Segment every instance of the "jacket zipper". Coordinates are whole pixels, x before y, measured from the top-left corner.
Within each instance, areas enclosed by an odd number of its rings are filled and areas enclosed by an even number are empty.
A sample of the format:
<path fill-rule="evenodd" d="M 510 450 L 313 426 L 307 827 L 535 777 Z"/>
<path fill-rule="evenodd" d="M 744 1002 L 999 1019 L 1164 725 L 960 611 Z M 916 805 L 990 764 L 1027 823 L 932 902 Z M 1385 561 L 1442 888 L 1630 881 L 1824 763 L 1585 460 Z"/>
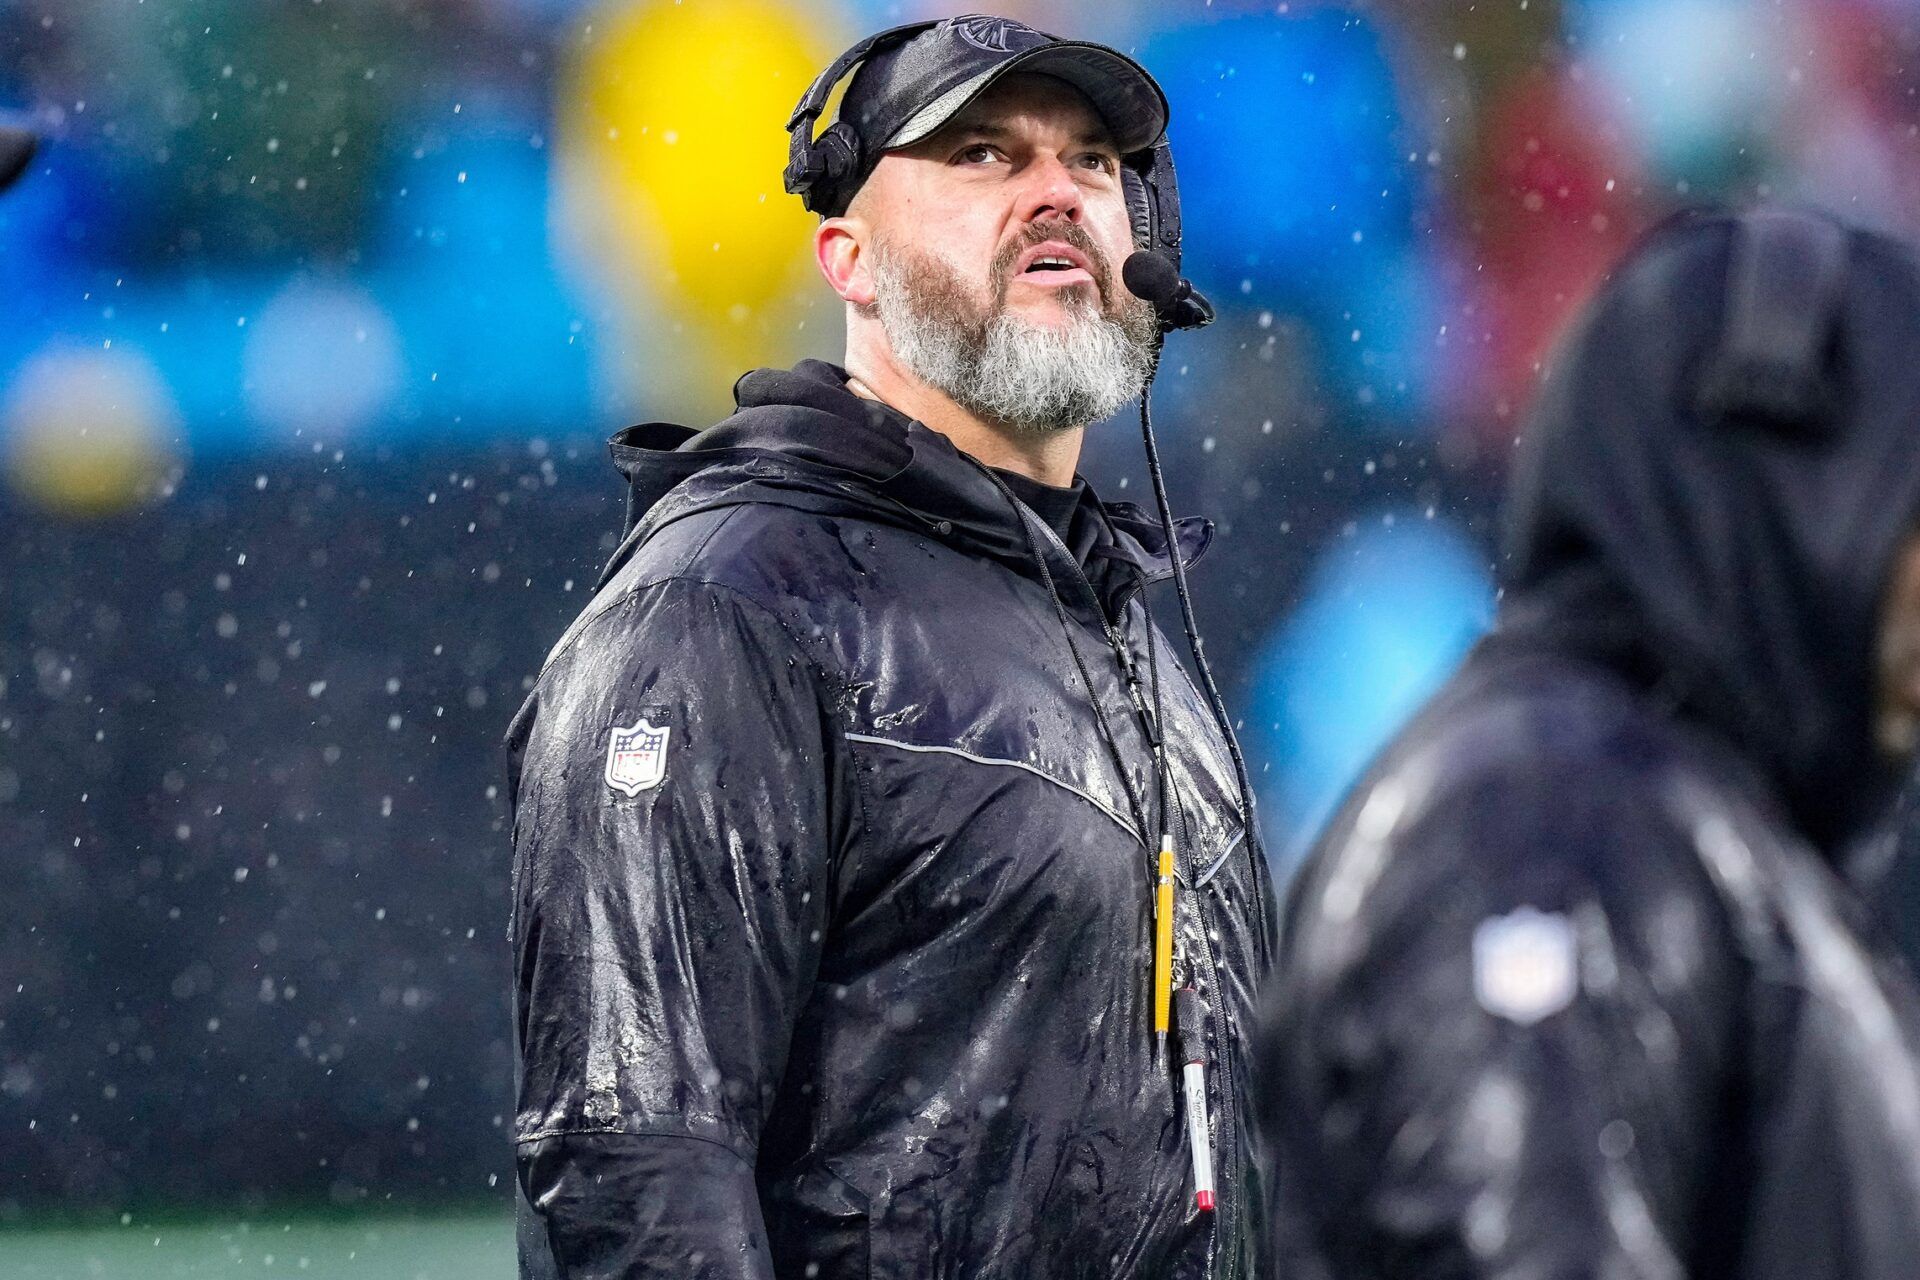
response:
<path fill-rule="evenodd" d="M 1209 1007 L 1220 1052 L 1219 1130 L 1231 1161 L 1231 1176 L 1221 1180 L 1205 1270 L 1212 1275 L 1224 1254 L 1227 1263 L 1219 1273 L 1222 1280 L 1230 1280 L 1236 1273 L 1237 1252 L 1226 1246 L 1236 1238 L 1238 1197 L 1245 1171 L 1237 1130 L 1232 1089 L 1234 1047 L 1225 1031 L 1224 995 L 1213 950 L 1206 936 L 1209 920 L 1204 902 L 1196 900 L 1196 914 L 1202 925 L 1199 953 L 1213 997 Z M 1141 692 L 1137 668 L 1123 635 L 1107 617 L 1092 584 L 1051 525 L 1035 516 L 1032 520 L 1051 547 L 1071 566 L 1072 578 L 1092 603 L 1122 674 L 1131 701 L 1146 731 L 1150 746 L 1161 743 L 1161 728 L 1154 720 Z M 1118 600 L 1123 618 L 1133 596 L 1147 584 L 1144 575 Z M 1185 822 L 1183 810 L 1179 815 L 1184 828 Z M 1179 554 L 1176 546 L 1169 553 Z"/>

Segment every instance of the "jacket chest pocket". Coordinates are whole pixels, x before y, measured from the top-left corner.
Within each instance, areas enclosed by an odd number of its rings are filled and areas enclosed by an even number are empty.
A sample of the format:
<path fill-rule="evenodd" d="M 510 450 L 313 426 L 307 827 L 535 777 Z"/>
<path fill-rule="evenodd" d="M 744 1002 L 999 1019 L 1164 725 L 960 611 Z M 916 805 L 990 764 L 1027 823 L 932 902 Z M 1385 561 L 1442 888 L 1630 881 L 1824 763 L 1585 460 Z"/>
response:
<path fill-rule="evenodd" d="M 1085 912 L 1089 919 L 1111 919 L 1114 908 L 1145 900 L 1150 856 L 1125 803 L 1035 763 L 947 743 L 920 742 L 876 734 L 848 732 L 845 736 L 855 751 L 868 837 L 854 873 L 846 878 L 839 918 L 857 922 L 866 912 L 887 909 L 895 921 L 929 938 L 990 913 L 1028 910 L 1035 895 L 1047 898 L 1057 918 Z"/>

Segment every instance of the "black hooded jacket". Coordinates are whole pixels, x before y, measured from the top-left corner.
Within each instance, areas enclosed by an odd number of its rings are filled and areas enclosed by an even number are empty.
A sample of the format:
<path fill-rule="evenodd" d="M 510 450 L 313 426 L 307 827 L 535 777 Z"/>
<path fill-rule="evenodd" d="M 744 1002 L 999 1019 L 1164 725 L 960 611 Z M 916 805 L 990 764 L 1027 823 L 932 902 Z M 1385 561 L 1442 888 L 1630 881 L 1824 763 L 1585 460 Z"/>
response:
<path fill-rule="evenodd" d="M 1259 1073 L 1292 1272 L 1305 1277 L 1893 1280 L 1920 1275 L 1920 993 L 1843 872 L 1844 856 L 1888 807 L 1890 775 L 1872 740 L 1876 631 L 1895 557 L 1920 516 L 1920 270 L 1903 247 L 1798 215 L 1690 216 L 1660 230 L 1614 274 L 1550 370 L 1514 483 L 1504 599 L 1495 631 L 1356 787 L 1292 887 Z"/>
<path fill-rule="evenodd" d="M 1225 742 L 1145 611 L 1140 588 L 1172 572 L 1163 534 L 1135 509 L 1085 498 L 1068 526 L 1074 550 L 944 437 L 846 389 L 842 370 L 812 362 L 742 378 L 737 413 L 709 431 L 643 426 L 616 436 L 613 455 L 632 486 L 631 527 L 591 602 L 554 650 L 508 736 L 514 816 L 522 1274 L 574 1277 L 1193 1277 L 1262 1274 L 1266 1190 L 1250 1132 L 1244 1036 L 1273 950 L 1271 886 L 1244 836 Z M 1176 918 L 1183 972 L 1208 1000 L 1209 1114 L 1223 1185 L 1217 1213 L 1195 1214 L 1176 1064 L 1156 1058 L 1149 1005 L 1154 861 L 1141 826 L 1157 827 L 1151 748 L 1108 627 L 1138 672 L 1146 705 L 1157 672 L 1180 832 Z M 1211 527 L 1185 521 L 1179 553 L 1197 557 Z"/>

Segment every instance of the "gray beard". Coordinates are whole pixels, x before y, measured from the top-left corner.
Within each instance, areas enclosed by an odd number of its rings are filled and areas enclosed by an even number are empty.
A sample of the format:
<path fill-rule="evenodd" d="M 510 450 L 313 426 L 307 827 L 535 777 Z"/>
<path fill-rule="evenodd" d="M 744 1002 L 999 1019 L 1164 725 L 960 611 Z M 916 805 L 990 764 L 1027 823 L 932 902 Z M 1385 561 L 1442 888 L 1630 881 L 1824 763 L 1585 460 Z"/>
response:
<path fill-rule="evenodd" d="M 879 244 L 874 245 L 876 300 L 869 314 L 877 314 L 895 357 L 914 375 L 974 415 L 1023 435 L 1041 435 L 1081 426 L 1108 416 L 1141 391 L 1152 368 L 1155 322 L 1149 305 L 1128 295 L 1120 316 L 1108 315 L 1082 296 L 1067 296 L 1068 323 L 1058 327 L 1035 325 L 1006 312 L 1003 288 L 991 308 L 980 308 L 948 265 Z"/>

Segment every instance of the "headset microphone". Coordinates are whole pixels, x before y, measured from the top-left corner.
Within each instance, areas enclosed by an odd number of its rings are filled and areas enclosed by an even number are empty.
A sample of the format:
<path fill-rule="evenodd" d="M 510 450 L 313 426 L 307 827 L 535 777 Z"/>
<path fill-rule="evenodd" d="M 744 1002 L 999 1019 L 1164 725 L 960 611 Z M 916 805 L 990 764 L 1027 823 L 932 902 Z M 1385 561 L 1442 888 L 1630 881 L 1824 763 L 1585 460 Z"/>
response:
<path fill-rule="evenodd" d="M 26 130 L 0 124 L 0 191 L 4 191 L 24 173 L 36 150 L 37 140 L 34 134 Z"/>
<path fill-rule="evenodd" d="M 1167 255 L 1150 249 L 1133 252 L 1123 263 L 1122 280 L 1128 291 L 1152 305 L 1164 329 L 1170 330 L 1202 327 L 1215 319 L 1215 311 L 1211 303 L 1185 278 Z"/>

